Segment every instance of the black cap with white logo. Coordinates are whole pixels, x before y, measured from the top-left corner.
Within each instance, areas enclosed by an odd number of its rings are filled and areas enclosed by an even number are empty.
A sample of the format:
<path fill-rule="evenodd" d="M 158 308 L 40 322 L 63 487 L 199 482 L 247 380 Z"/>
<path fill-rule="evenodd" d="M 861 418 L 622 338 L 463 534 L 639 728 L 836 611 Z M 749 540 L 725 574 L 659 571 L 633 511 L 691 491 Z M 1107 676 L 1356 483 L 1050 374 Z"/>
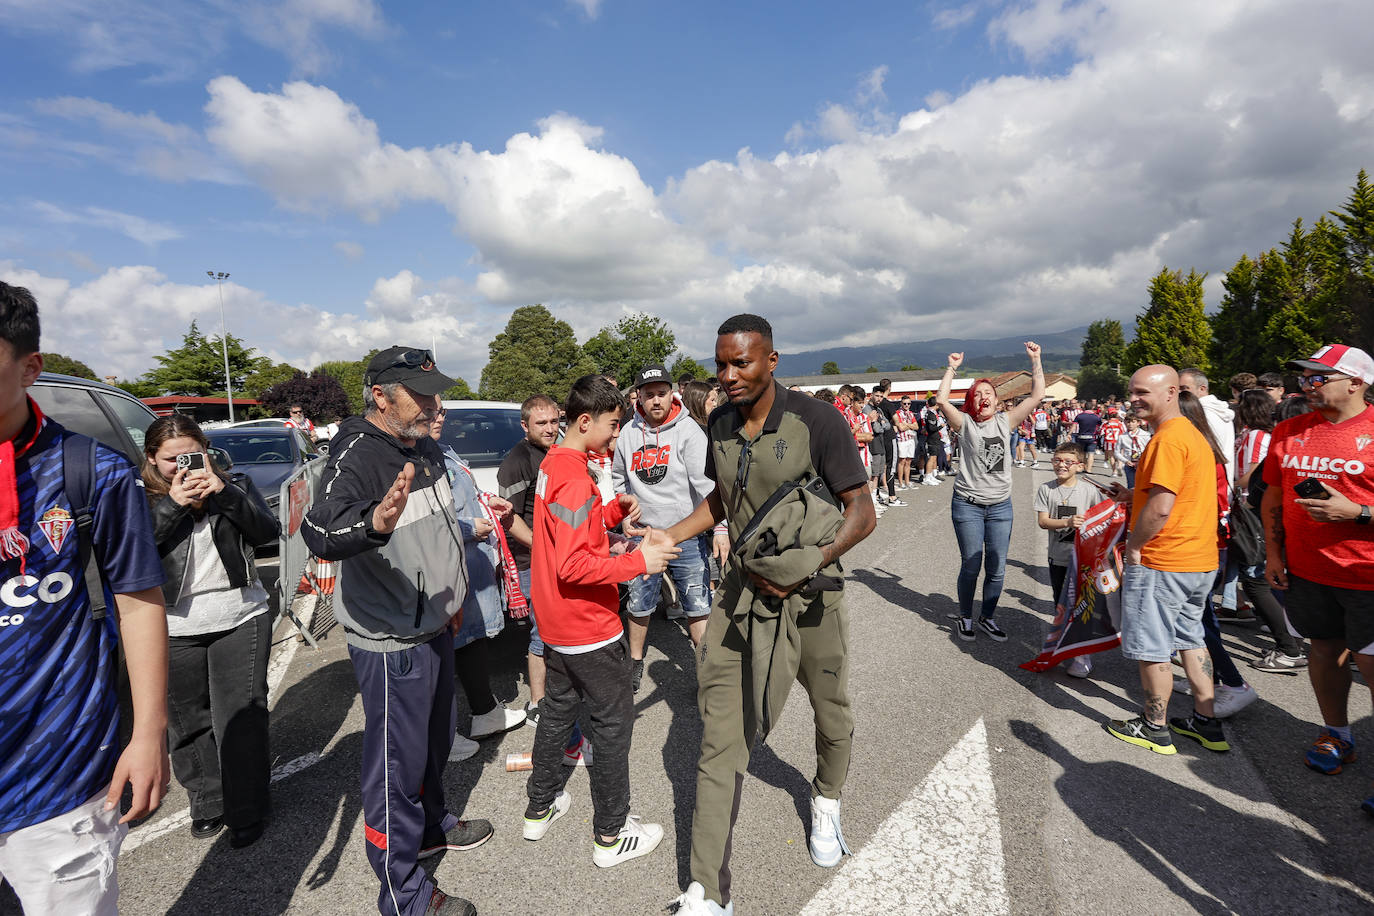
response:
<path fill-rule="evenodd" d="M 665 368 L 660 365 L 651 365 L 641 370 L 636 378 L 634 387 L 637 389 L 649 383 L 662 382 L 671 385 L 671 381 Z"/>

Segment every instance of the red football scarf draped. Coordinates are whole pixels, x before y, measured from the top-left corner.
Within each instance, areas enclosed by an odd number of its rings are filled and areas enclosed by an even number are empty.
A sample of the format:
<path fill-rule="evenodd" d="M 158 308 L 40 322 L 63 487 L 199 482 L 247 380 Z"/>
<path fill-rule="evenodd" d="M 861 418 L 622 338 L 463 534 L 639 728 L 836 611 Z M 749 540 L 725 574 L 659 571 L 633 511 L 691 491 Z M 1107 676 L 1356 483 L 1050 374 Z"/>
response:
<path fill-rule="evenodd" d="M 37 439 L 45 421 L 43 414 L 36 402 L 29 398 L 28 405 L 35 419 L 33 435 L 24 440 L 10 440 L 0 443 L 0 560 L 19 559 L 21 574 L 25 572 L 27 551 L 30 545 L 29 540 L 19 529 L 19 504 L 15 460 L 24 455 Z"/>
<path fill-rule="evenodd" d="M 479 495 L 479 501 L 488 519 L 492 524 L 497 537 L 501 561 L 507 607 L 509 613 L 512 618 L 523 618 L 529 615 L 529 607 L 521 588 L 517 568 L 507 542 L 506 535 L 501 522 L 489 504 L 490 495 L 482 491 Z"/>

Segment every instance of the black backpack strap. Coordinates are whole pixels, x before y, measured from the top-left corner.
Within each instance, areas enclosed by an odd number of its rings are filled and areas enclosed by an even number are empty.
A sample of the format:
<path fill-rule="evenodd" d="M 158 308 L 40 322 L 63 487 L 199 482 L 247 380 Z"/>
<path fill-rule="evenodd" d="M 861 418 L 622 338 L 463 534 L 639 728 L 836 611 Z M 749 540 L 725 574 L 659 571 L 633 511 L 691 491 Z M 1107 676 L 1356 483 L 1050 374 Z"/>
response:
<path fill-rule="evenodd" d="M 78 548 L 79 563 L 83 570 L 93 618 L 99 620 L 104 619 L 107 611 L 103 586 L 103 576 L 93 532 L 94 519 L 92 506 L 96 460 L 96 443 L 94 439 L 64 431 L 63 442 L 63 458 L 64 490 L 73 512 Z"/>

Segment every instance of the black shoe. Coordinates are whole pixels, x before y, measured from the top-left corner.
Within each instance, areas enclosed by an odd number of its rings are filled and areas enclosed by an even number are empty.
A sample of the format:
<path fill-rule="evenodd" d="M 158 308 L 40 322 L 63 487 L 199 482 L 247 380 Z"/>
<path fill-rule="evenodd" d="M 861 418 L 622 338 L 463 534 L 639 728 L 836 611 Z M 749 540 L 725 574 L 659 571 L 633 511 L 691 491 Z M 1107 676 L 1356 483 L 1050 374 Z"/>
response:
<path fill-rule="evenodd" d="M 957 622 L 956 630 L 960 639 L 968 641 L 974 640 L 975 636 L 975 631 L 972 619 L 960 617 Z"/>
<path fill-rule="evenodd" d="M 1218 752 L 1230 751 L 1230 746 L 1225 737 L 1221 721 L 1215 718 L 1204 721 L 1195 713 L 1187 717 L 1177 717 L 1170 719 L 1170 728 L 1174 733 L 1197 740 L 1204 748 Z"/>
<path fill-rule="evenodd" d="M 1125 742 L 1146 748 L 1156 753 L 1170 755 L 1176 752 L 1169 729 L 1164 727 L 1156 727 L 1145 721 L 1141 715 L 1129 720 L 1111 720 L 1106 726 L 1109 733 Z"/>
<path fill-rule="evenodd" d="M 194 838 L 201 839 L 208 839 L 217 835 L 223 827 L 222 817 L 201 819 L 193 819 L 191 823 L 191 831 Z"/>
<path fill-rule="evenodd" d="M 243 848 L 251 845 L 260 839 L 268 822 L 264 819 L 242 828 L 230 828 L 230 844 L 232 848 Z"/>
<path fill-rule="evenodd" d="M 446 894 L 435 887 L 424 912 L 424 916 L 477 916 L 477 910 L 471 902 L 463 898 Z"/>
<path fill-rule="evenodd" d="M 459 821 L 444 834 L 435 829 L 432 833 L 427 833 L 418 854 L 420 860 L 448 850 L 463 851 L 472 849 L 482 845 L 494 835 L 494 828 L 488 820 L 481 819 Z"/>
<path fill-rule="evenodd" d="M 982 617 L 979 621 L 979 628 L 996 641 L 1005 642 L 1008 638 L 1008 634 L 999 627 L 993 618 L 989 617 Z"/>
<path fill-rule="evenodd" d="M 531 727 L 537 728 L 539 719 L 539 704 L 527 702 L 525 707 L 526 717 L 525 724 Z"/>
<path fill-rule="evenodd" d="M 631 683 L 632 687 L 632 692 L 637 692 L 641 685 L 643 677 L 645 664 L 644 658 L 632 659 Z"/>

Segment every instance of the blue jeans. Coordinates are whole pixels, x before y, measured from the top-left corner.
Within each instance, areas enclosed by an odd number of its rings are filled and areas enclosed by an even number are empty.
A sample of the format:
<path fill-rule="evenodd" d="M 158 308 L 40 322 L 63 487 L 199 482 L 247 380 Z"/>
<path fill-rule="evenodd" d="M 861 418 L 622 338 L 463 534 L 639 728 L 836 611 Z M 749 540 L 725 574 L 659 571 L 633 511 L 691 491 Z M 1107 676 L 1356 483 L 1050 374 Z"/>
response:
<path fill-rule="evenodd" d="M 668 562 L 668 572 L 677 588 L 683 613 L 689 618 L 704 617 L 710 613 L 711 605 L 709 557 L 711 553 L 711 535 L 703 533 L 680 544 L 681 554 Z M 653 613 L 659 602 L 662 574 L 636 576 L 628 582 L 629 599 L 627 611 L 633 618 L 647 617 Z"/>
<path fill-rule="evenodd" d="M 962 617 L 972 619 L 974 598 L 980 566 L 985 570 L 981 616 L 990 619 L 994 617 L 1003 588 L 1006 560 L 1012 528 L 1013 508 L 1011 498 L 989 505 L 978 505 L 956 497 L 951 502 L 951 515 L 961 556 L 961 564 L 957 582 L 958 598 Z"/>
<path fill-rule="evenodd" d="M 536 617 L 532 609 L 527 618 L 530 624 L 530 637 L 528 647 L 528 654 L 543 657 L 545 647 L 538 630 Z M 518 571 L 519 580 L 521 589 L 527 601 L 531 598 L 531 570 L 527 568 Z"/>
<path fill-rule="evenodd" d="M 1208 640 L 1203 620 L 1208 614 L 1207 604 L 1216 570 L 1204 572 L 1175 572 L 1158 570 L 1138 564 L 1128 564 L 1123 571 L 1121 591 L 1121 647 L 1123 656 L 1136 661 L 1167 663 L 1172 652 L 1204 648 Z"/>

